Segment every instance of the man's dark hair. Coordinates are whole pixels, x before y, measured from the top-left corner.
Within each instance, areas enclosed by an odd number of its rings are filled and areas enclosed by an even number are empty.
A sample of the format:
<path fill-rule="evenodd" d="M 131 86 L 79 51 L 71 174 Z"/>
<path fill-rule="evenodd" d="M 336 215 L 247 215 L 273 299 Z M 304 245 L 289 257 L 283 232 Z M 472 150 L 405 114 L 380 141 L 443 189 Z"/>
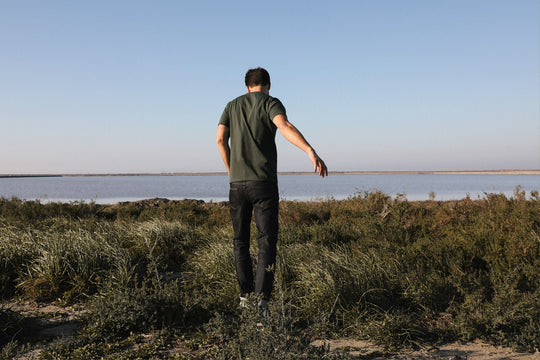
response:
<path fill-rule="evenodd" d="M 248 70 L 245 76 L 245 84 L 249 87 L 270 85 L 270 77 L 269 73 L 263 68 L 259 67 L 257 68 Z"/>

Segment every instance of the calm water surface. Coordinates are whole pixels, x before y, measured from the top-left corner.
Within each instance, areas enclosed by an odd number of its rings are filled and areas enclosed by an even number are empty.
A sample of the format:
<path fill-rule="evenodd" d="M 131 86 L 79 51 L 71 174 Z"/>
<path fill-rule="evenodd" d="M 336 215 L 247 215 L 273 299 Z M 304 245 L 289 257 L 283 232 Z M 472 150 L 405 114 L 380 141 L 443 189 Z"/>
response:
<path fill-rule="evenodd" d="M 528 194 L 533 190 L 540 191 L 540 175 L 446 175 L 422 174 L 400 175 L 332 175 L 323 179 L 314 175 L 279 175 L 280 195 L 282 199 L 293 200 L 314 200 L 330 198 L 343 199 L 365 191 L 379 190 L 394 197 L 403 193 L 408 200 L 427 200 L 431 191 L 435 194 L 435 200 L 447 200 L 464 198 L 469 194 L 473 199 L 483 197 L 485 193 L 503 193 L 509 197 L 513 195 L 516 186 L 520 186 Z M 43 202 L 58 201 L 66 202 L 73 201 L 94 201 L 98 203 L 113 203 L 159 197 L 171 199 L 198 199 L 206 201 L 225 201 L 228 196 L 228 176 L 93 176 L 79 177 L 9 178 L 0 178 L 0 197 L 16 197 L 29 200 L 39 199 Z"/>

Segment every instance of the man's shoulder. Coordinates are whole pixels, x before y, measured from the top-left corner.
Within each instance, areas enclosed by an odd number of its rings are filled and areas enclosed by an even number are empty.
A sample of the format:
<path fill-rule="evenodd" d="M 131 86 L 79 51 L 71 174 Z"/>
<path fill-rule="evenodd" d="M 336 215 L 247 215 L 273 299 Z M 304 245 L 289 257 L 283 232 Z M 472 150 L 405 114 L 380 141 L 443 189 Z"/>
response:
<path fill-rule="evenodd" d="M 257 104 L 268 111 L 273 108 L 284 108 L 284 106 L 280 100 L 276 97 L 260 92 L 251 92 L 239 96 L 232 100 L 227 103 L 226 109 L 232 110 L 239 107 L 249 106 L 253 106 Z"/>
<path fill-rule="evenodd" d="M 232 106 L 236 104 L 240 104 L 246 101 L 246 96 L 249 94 L 243 94 L 233 99 L 228 102 L 226 107 L 228 107 Z"/>
<path fill-rule="evenodd" d="M 252 92 L 250 93 L 246 93 L 239 96 L 230 101 L 230 103 L 235 102 L 242 101 L 246 101 L 246 100 L 255 98 L 260 99 L 264 101 L 280 101 L 278 98 L 262 92 Z"/>
<path fill-rule="evenodd" d="M 251 93 L 246 93 L 241 95 L 240 95 L 233 99 L 231 102 L 242 101 L 246 100 L 247 98 L 251 96 Z"/>

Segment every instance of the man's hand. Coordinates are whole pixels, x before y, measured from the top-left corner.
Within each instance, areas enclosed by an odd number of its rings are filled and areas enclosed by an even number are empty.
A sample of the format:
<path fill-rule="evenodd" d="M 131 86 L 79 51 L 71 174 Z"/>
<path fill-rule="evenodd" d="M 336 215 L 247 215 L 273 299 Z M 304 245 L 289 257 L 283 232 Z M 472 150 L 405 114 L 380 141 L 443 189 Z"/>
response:
<path fill-rule="evenodd" d="M 328 176 L 328 171 L 326 166 L 323 160 L 316 154 L 315 150 L 311 149 L 308 153 L 308 155 L 310 159 L 314 165 L 314 172 L 317 173 L 322 177 Z"/>
<path fill-rule="evenodd" d="M 273 120 L 274 123 L 284 137 L 291 143 L 307 153 L 314 166 L 314 172 L 319 174 L 322 178 L 328 175 L 328 171 L 326 166 L 324 162 L 316 153 L 298 129 L 288 121 L 286 115 L 280 115 L 275 116 Z"/>

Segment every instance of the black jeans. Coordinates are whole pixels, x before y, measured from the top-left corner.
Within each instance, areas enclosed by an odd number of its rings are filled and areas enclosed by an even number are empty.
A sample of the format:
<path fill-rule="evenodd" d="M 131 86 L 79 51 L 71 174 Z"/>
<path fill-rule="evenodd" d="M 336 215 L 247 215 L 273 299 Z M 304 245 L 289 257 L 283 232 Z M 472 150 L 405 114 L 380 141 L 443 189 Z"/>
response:
<path fill-rule="evenodd" d="M 256 181 L 231 182 L 229 197 L 230 211 L 234 232 L 233 244 L 237 276 L 241 295 L 245 295 L 254 292 L 267 300 L 270 298 L 274 277 L 278 231 L 279 194 L 277 184 L 268 182 Z M 250 252 L 250 227 L 253 212 L 258 232 L 258 245 L 259 249 L 255 282 L 255 287 L 253 281 L 253 267 Z"/>

